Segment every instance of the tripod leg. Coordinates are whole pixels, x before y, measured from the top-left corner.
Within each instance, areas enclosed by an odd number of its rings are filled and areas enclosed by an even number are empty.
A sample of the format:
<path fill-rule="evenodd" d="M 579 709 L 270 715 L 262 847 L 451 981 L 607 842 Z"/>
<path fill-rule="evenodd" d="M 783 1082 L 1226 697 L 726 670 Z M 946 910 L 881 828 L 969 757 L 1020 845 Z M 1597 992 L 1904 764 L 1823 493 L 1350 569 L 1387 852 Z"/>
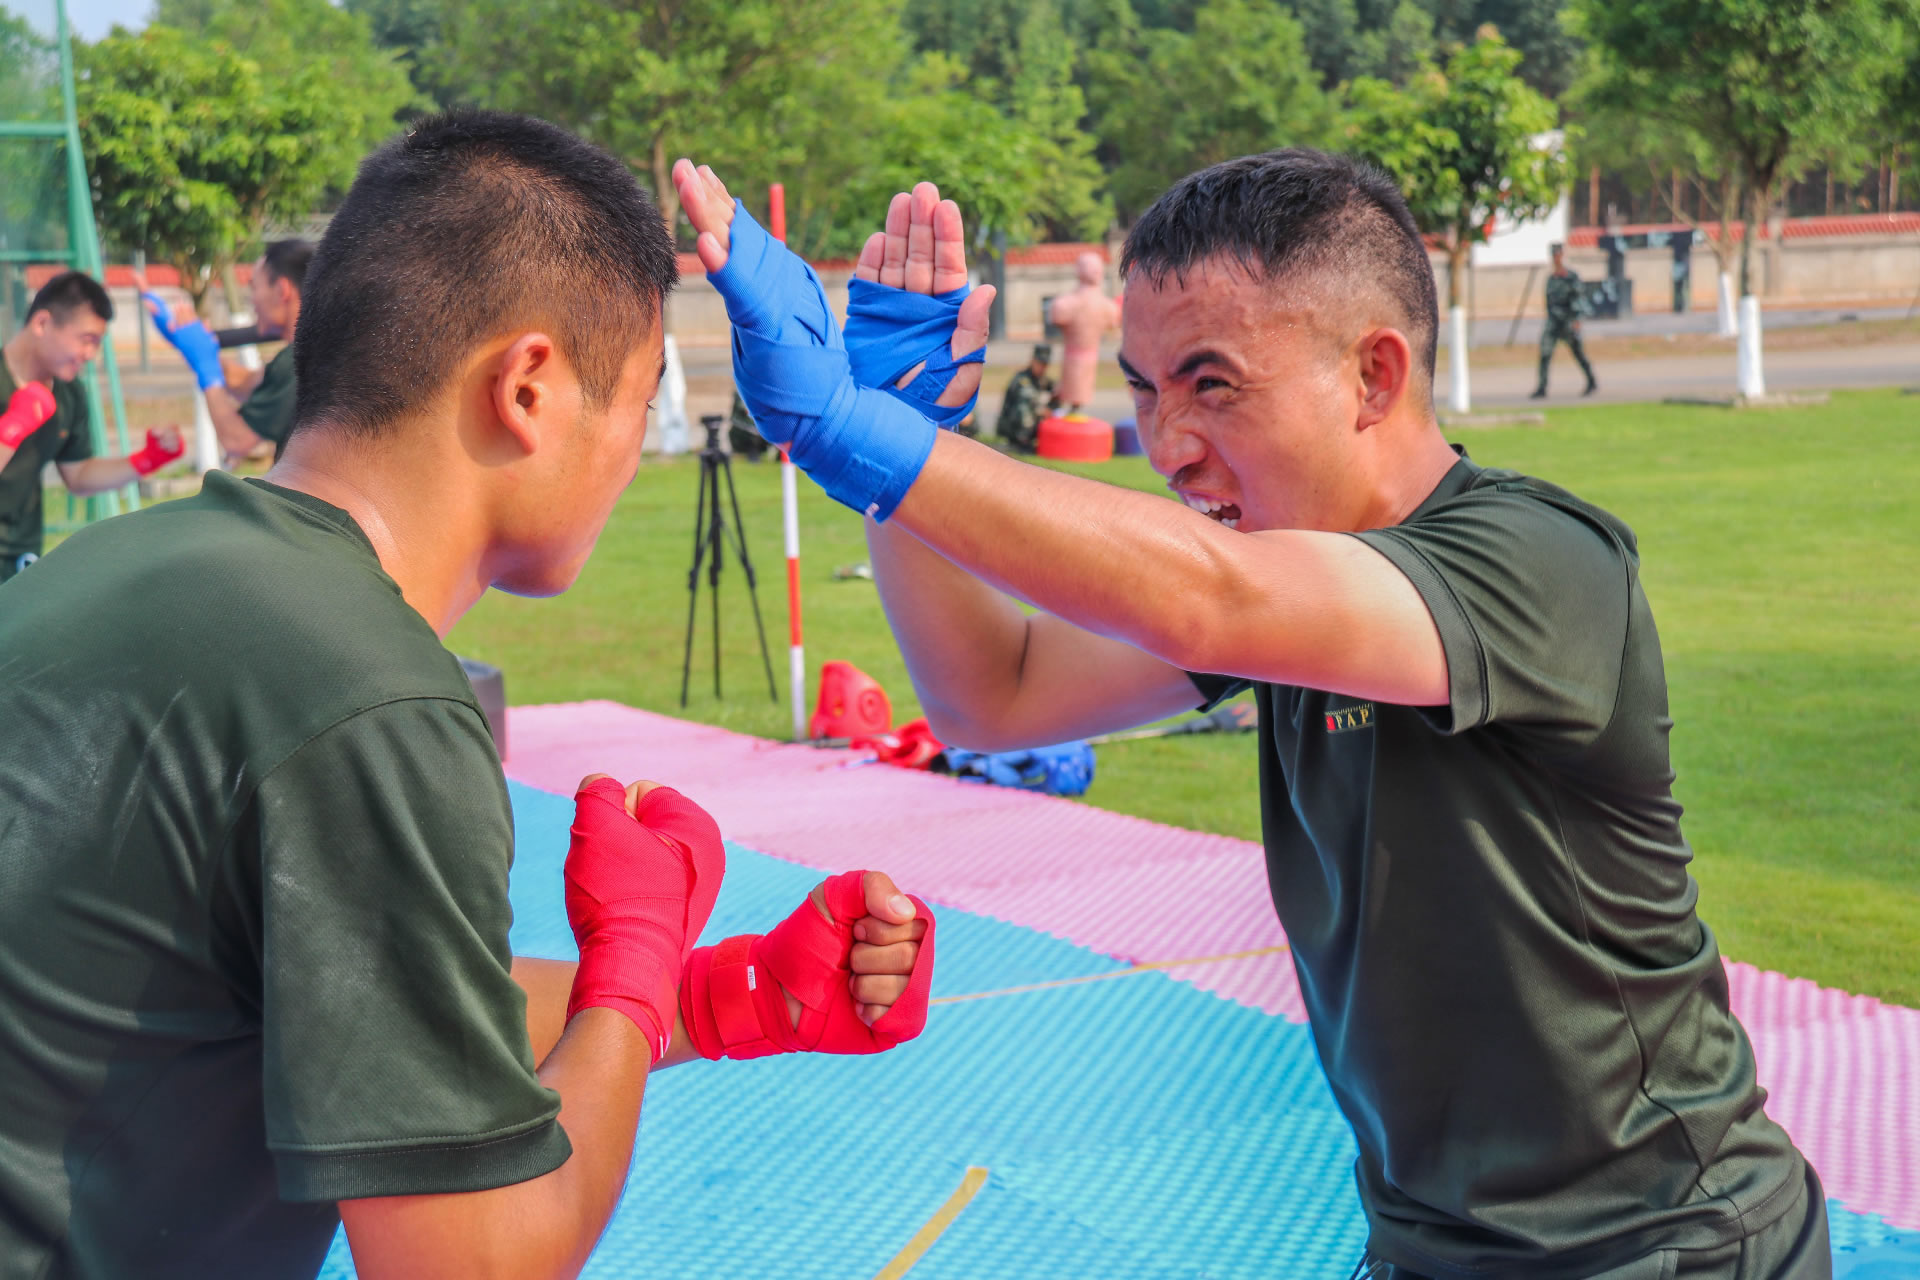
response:
<path fill-rule="evenodd" d="M 692 563 L 688 575 L 689 606 L 683 652 L 683 673 L 680 705 L 683 709 L 688 705 L 691 653 L 694 637 L 697 602 L 697 584 L 706 546 L 707 524 L 706 506 L 708 461 L 703 453 L 698 487 Z"/>
<path fill-rule="evenodd" d="M 769 683 L 770 699 L 778 704 L 778 694 L 772 669 L 762 615 L 758 604 L 756 576 L 746 546 L 744 531 L 734 480 L 729 461 L 723 459 L 727 486 L 734 521 L 733 536 L 736 550 L 746 578 L 763 664 Z"/>
<path fill-rule="evenodd" d="M 719 464 L 725 460 L 723 455 L 709 471 L 710 493 L 708 497 L 709 527 L 708 566 L 713 627 L 712 634 L 714 689 L 716 699 L 722 699 L 720 614 L 719 582 L 723 561 L 722 537 L 724 529 L 724 516 L 719 499 Z"/>

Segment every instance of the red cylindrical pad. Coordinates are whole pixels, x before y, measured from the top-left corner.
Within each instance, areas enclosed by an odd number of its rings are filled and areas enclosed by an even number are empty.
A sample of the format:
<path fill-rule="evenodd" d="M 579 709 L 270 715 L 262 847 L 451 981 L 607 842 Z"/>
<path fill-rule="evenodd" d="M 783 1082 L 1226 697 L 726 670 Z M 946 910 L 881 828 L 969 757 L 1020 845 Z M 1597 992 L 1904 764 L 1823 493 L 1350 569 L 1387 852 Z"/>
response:
<path fill-rule="evenodd" d="M 827 921 L 809 899 L 767 935 L 742 935 L 693 952 L 681 988 L 681 1014 L 698 1050 L 707 1058 L 750 1058 L 791 1051 L 863 1054 L 883 1051 L 920 1034 L 926 1020 L 934 956 L 935 916 L 922 900 L 909 896 L 927 924 L 905 992 L 871 1028 L 860 1019 L 850 988 L 853 922 L 867 914 L 861 870 L 830 877 L 824 890 L 832 921 Z M 790 994 L 803 1006 L 798 1027 L 791 1025 L 784 995 Z"/>
<path fill-rule="evenodd" d="M 585 1007 L 609 1007 L 623 1013 L 648 1034 L 654 1062 L 665 1053 L 671 1037 L 678 974 L 685 968 L 690 946 L 707 923 L 724 876 L 725 854 L 718 828 L 709 815 L 668 787 L 655 788 L 640 800 L 635 818 L 625 812 L 625 788 L 604 777 L 591 783 L 576 796 L 576 818 L 565 869 L 565 904 L 581 953 L 567 1012 L 569 1019 Z"/>

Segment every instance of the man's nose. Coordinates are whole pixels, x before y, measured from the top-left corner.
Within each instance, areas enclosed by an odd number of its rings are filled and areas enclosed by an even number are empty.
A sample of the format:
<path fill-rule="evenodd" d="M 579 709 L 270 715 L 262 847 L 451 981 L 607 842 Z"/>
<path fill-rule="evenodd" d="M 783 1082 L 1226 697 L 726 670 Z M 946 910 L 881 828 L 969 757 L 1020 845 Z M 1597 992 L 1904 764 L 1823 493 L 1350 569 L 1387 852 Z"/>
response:
<path fill-rule="evenodd" d="M 1163 406 L 1141 413 L 1136 425 L 1150 464 L 1162 476 L 1171 477 L 1183 468 L 1203 459 L 1206 453 L 1206 442 L 1190 427 L 1185 413 Z"/>

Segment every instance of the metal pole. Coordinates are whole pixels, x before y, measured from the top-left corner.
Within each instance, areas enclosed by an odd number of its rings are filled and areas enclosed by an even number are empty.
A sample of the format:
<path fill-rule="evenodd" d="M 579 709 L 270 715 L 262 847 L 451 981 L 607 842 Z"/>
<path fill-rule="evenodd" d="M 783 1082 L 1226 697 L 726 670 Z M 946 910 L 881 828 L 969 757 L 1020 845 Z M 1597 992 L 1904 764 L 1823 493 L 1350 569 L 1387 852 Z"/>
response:
<path fill-rule="evenodd" d="M 807 735 L 806 689 L 806 667 L 804 654 L 799 557 L 799 530 L 797 504 L 797 471 L 784 447 L 781 452 L 781 482 L 790 625 L 789 676 L 793 741 L 804 741 Z M 769 189 L 769 224 L 771 234 L 783 243 L 786 239 L 786 213 L 783 183 L 773 183 Z"/>
<path fill-rule="evenodd" d="M 68 216 L 74 267 L 102 281 L 104 277 L 103 259 L 90 197 L 90 187 L 77 124 L 77 105 L 69 28 L 65 0 L 55 0 L 56 29 L 66 140 L 68 187 Z M 102 346 L 100 362 L 105 369 L 114 416 L 115 452 L 124 456 L 127 450 L 125 405 L 111 336 Z M 90 370 L 83 380 L 83 392 L 89 411 L 89 430 L 96 455 L 108 453 L 104 413 L 96 378 Z M 118 514 L 123 498 L 128 509 L 139 508 L 138 485 L 131 485 L 120 491 L 111 491 L 89 500 L 93 514 Z"/>
<path fill-rule="evenodd" d="M 150 361 L 147 310 L 144 300 L 136 297 L 135 308 L 139 342 L 140 371 L 144 374 L 151 373 Z M 145 279 L 146 257 L 144 249 L 136 249 L 133 254 L 136 273 L 141 279 Z"/>

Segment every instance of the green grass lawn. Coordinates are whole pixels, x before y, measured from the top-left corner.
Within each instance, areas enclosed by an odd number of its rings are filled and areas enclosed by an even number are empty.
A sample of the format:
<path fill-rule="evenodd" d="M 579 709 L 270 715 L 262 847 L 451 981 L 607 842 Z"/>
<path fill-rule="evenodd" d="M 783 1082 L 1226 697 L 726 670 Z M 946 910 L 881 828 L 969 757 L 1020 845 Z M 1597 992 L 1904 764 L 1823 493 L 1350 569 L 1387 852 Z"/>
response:
<path fill-rule="evenodd" d="M 1549 410 L 1549 426 L 1460 432 L 1476 461 L 1521 469 L 1566 486 L 1622 515 L 1640 534 L 1644 580 L 1663 634 L 1676 728 L 1672 740 L 1705 916 L 1733 958 L 1920 1006 L 1920 514 L 1920 397 L 1856 392 L 1817 408 L 1745 412 L 1647 405 Z M 556 601 L 488 596 L 450 637 L 454 649 L 502 665 L 514 703 L 606 698 L 677 714 L 697 467 L 685 460 L 647 465 L 621 503 L 579 585 Z M 1243 737 L 1165 740 L 1103 747 L 1090 803 L 1174 824 L 1258 839 L 1254 742 Z M 832 567 L 865 558 L 861 521 L 802 480 L 801 507 L 807 653 L 814 674 L 824 659 L 848 659 L 878 678 L 892 695 L 897 723 L 919 710 L 870 583 L 831 581 Z M 789 712 L 768 697 L 741 571 L 730 561 L 722 579 L 724 700 L 714 698 L 704 581 L 688 716 L 753 734 L 787 737 Z M 779 688 L 784 701 L 786 612 L 776 467 L 741 463 L 735 470 Z M 1078 469 L 1114 483 L 1158 491 L 1161 482 L 1138 459 Z"/>

